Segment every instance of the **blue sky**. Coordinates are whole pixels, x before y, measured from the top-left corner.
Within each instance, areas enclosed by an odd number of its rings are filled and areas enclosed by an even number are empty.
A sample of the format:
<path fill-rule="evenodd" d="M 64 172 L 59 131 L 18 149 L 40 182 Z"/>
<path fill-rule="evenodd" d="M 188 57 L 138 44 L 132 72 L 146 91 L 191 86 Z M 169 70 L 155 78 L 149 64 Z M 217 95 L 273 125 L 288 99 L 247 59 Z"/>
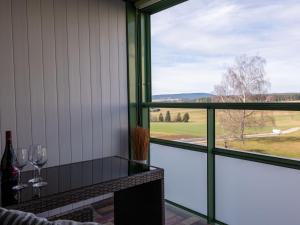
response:
<path fill-rule="evenodd" d="M 271 83 L 270 92 L 300 92 L 300 0 L 190 0 L 185 3 L 153 15 L 151 19 L 152 27 L 152 80 L 153 94 L 174 93 L 205 92 L 212 93 L 215 85 L 219 84 L 224 73 L 229 65 L 233 64 L 236 57 L 243 54 L 252 55 L 259 55 L 267 60 L 266 69 L 267 77 Z"/>

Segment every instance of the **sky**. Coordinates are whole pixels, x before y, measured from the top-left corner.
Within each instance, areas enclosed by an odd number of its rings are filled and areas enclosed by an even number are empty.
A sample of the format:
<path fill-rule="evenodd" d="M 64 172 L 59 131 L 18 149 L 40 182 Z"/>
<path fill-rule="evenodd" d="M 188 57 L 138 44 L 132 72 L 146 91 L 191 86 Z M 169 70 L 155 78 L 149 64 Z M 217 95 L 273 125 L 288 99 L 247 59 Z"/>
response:
<path fill-rule="evenodd" d="M 219 84 L 228 66 L 233 65 L 236 57 L 245 54 L 249 56 L 257 55 L 266 59 L 266 75 L 271 84 L 269 93 L 300 92 L 300 0 L 191 0 L 151 16 L 152 56 L 152 94 L 188 93 L 203 92 L 213 93 L 214 86 Z"/>

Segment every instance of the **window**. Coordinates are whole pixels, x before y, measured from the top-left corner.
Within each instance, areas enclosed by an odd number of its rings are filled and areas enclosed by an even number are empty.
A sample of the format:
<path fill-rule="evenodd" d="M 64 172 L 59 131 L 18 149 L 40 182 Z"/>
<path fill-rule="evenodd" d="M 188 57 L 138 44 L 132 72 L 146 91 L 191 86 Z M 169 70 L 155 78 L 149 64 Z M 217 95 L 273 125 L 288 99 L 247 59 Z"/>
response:
<path fill-rule="evenodd" d="M 262 104 L 272 102 L 278 103 L 287 102 L 300 104 L 300 91 L 299 87 L 300 79 L 300 60 L 299 56 L 300 48 L 300 2 L 293 0 L 281 1 L 273 0 L 263 1 L 241 0 L 214 0 L 210 1 L 202 0 L 190 0 L 184 3 L 155 14 L 151 16 L 152 102 L 165 102 L 180 103 L 184 102 L 225 103 L 239 103 L 256 102 Z M 216 110 L 216 147 L 226 149 L 232 149 L 296 159 L 300 159 L 300 112 L 290 111 L 230 110 Z M 177 109 L 151 108 L 150 119 L 151 137 L 194 144 L 206 145 L 207 132 L 206 109 Z M 189 122 L 182 122 L 182 116 L 187 113 L 191 116 Z"/>
<path fill-rule="evenodd" d="M 300 112 L 276 111 L 243 110 L 242 110 L 217 110 L 216 115 L 216 146 L 220 148 L 246 151 L 251 152 L 278 156 L 286 158 L 291 158 L 300 159 Z"/>
<path fill-rule="evenodd" d="M 300 2 L 295 0 L 280 1 L 276 0 L 261 1 L 243 0 L 190 0 L 184 3 L 158 13 L 151 16 L 152 50 L 152 87 L 153 101 L 194 102 L 257 102 L 300 101 L 300 96 L 299 82 L 300 62 L 299 54 L 300 50 Z"/>

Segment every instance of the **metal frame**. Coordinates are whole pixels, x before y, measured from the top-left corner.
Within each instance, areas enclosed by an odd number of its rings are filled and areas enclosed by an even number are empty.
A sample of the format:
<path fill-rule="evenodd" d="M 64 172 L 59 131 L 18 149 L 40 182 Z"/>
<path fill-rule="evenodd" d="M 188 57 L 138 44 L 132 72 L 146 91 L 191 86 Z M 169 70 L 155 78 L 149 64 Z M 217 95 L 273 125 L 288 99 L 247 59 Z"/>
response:
<path fill-rule="evenodd" d="M 157 108 L 187 108 L 198 109 L 215 110 L 221 109 L 244 110 L 262 110 L 285 111 L 300 111 L 300 103 L 144 103 L 142 107 Z M 266 155 L 257 153 L 252 153 L 244 151 L 240 151 L 217 148 L 214 147 L 212 153 L 216 155 L 224 156 L 234 158 L 253 161 L 284 167 L 296 169 L 300 169 L 300 161 L 298 160 L 279 157 L 270 155 Z M 172 141 L 167 141 L 169 146 L 181 148 L 183 144 L 178 144 L 178 142 Z M 195 149 L 197 145 L 185 143 L 184 145 L 184 149 Z M 215 121 L 211 117 L 209 120 L 209 115 L 208 113 L 207 124 L 209 126 L 214 125 Z M 207 134 L 209 139 L 211 135 L 208 130 Z M 198 148 L 209 149 L 202 146 L 198 146 Z M 163 140 L 157 139 L 154 141 L 160 140 L 159 142 L 163 143 Z M 208 140 L 208 145 L 213 142 Z"/>
<path fill-rule="evenodd" d="M 221 224 L 225 223 L 216 220 L 215 215 L 215 155 L 251 161 L 300 170 L 300 161 L 255 153 L 216 148 L 215 143 L 215 112 L 219 109 L 244 110 L 260 110 L 293 111 L 300 111 L 300 103 L 162 103 L 152 102 L 151 95 L 151 25 L 150 16 L 153 14 L 183 2 L 187 0 L 167 0 L 153 1 L 155 4 L 148 4 L 143 8 L 138 9 L 137 6 L 145 5 L 145 0 L 140 0 L 135 5 L 131 2 L 127 1 L 127 27 L 128 61 L 128 76 L 129 126 L 130 134 L 132 129 L 138 125 L 146 128 L 150 128 L 149 114 L 150 108 L 182 108 L 207 109 L 207 146 L 203 146 L 172 141 L 159 139 L 155 138 L 151 138 L 151 143 L 189 150 L 207 153 L 207 185 L 208 194 L 207 198 L 208 202 L 207 208 L 208 212 L 206 217 L 210 223 Z M 168 201 L 170 203 L 179 206 L 178 204 Z M 131 150 L 129 145 L 130 152 L 130 156 Z M 181 208 L 187 209 L 182 206 Z"/>
<path fill-rule="evenodd" d="M 153 1 L 153 4 L 145 4 L 143 0 L 141 0 L 136 3 L 137 8 L 138 7 L 142 7 L 143 12 L 147 13 L 151 15 L 171 7 L 189 0 L 165 0 Z M 151 2 L 150 0 L 149 2 Z M 142 6 L 146 6 L 144 7 Z"/>
<path fill-rule="evenodd" d="M 220 224 L 225 224 L 222 222 L 216 220 L 215 215 L 215 156 L 221 156 L 250 161 L 288 168 L 300 170 L 300 161 L 294 159 L 290 159 L 256 153 L 252 153 L 244 151 L 228 150 L 229 149 L 216 148 L 215 143 L 215 111 L 218 109 L 228 109 L 239 110 L 243 109 L 254 110 L 298 111 L 300 111 L 300 103 L 230 103 L 226 104 L 222 103 L 153 103 L 149 102 L 143 104 L 143 108 L 182 108 L 205 109 L 207 110 L 207 146 L 203 146 L 192 144 L 160 139 L 155 138 L 151 138 L 151 143 L 159 144 L 172 147 L 207 153 L 207 219 L 209 223 Z"/>
<path fill-rule="evenodd" d="M 148 103 L 143 103 L 143 107 L 167 108 L 182 108 L 203 109 L 222 109 L 243 110 L 266 110 L 287 111 L 300 111 L 300 103 L 176 103 L 150 102 L 146 102 Z"/>
<path fill-rule="evenodd" d="M 138 69 L 137 60 L 137 20 L 136 9 L 133 3 L 129 2 L 126 2 L 126 19 L 127 47 L 127 75 L 128 107 L 128 148 L 129 150 L 128 155 L 130 160 L 132 157 L 132 153 L 131 149 L 132 143 L 132 129 L 137 126 L 138 120 L 138 110 L 137 106 L 138 102 L 138 84 L 137 79 L 138 75 L 137 73 Z"/>
<path fill-rule="evenodd" d="M 177 142 L 163 139 L 155 138 L 151 138 L 150 141 L 152 143 L 166 146 L 178 148 L 184 149 L 192 151 L 201 152 L 203 153 L 207 153 L 207 147 L 205 146 L 193 144 L 185 143 L 181 142 Z"/>
<path fill-rule="evenodd" d="M 300 170 L 300 161 L 293 159 L 284 158 L 270 155 L 266 155 L 257 153 L 252 153 L 244 151 L 231 150 L 225 149 L 217 148 L 213 151 L 215 155 L 217 155 L 227 157 L 244 160 L 262 163 L 277 166 L 294 169 Z"/>
<path fill-rule="evenodd" d="M 215 218 L 215 156 L 214 152 L 215 146 L 215 109 L 208 109 L 207 112 L 207 210 L 208 222 L 210 223 L 214 222 Z"/>

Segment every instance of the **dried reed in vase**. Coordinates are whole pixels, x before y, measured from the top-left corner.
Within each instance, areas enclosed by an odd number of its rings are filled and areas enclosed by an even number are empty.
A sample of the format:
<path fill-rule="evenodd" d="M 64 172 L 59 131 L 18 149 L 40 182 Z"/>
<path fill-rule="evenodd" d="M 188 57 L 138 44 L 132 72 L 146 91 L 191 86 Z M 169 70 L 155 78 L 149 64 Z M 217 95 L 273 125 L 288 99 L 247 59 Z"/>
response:
<path fill-rule="evenodd" d="M 133 136 L 134 152 L 134 159 L 137 160 L 147 160 L 148 155 L 149 143 L 150 139 L 149 130 L 142 127 L 136 127 L 133 132 Z"/>

